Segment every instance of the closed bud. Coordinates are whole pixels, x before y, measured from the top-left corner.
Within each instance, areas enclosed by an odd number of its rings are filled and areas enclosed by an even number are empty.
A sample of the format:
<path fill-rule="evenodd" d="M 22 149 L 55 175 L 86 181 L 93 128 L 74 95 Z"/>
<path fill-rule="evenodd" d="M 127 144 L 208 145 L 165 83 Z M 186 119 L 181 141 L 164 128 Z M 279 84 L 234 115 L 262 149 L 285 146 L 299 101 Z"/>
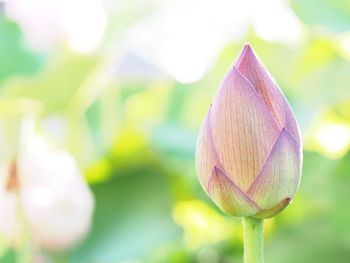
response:
<path fill-rule="evenodd" d="M 71 154 L 63 150 L 48 147 L 40 151 L 29 153 L 21 158 L 19 162 L 19 168 L 21 188 L 20 197 L 25 215 L 28 221 L 33 241 L 42 248 L 54 251 L 65 250 L 71 248 L 84 238 L 86 237 L 90 230 L 91 226 L 94 207 L 94 198 L 75 160 Z"/>
<path fill-rule="evenodd" d="M 94 208 L 94 198 L 73 156 L 68 152 L 51 147 L 43 140 L 32 141 L 30 151 L 21 153 L 20 158 L 9 166 L 0 162 L 0 215 L 0 234 L 15 246 L 20 245 L 23 237 L 23 231 L 27 231 L 35 245 L 46 250 L 59 251 L 71 248 L 89 234 Z"/>
<path fill-rule="evenodd" d="M 196 157 L 196 167 L 200 182 L 203 188 L 213 201 L 225 212 L 234 216 L 265 218 L 271 217 L 283 210 L 291 201 L 299 185 L 301 175 L 302 155 L 302 150 L 300 134 L 296 120 L 286 99 L 274 80 L 255 54 L 250 45 L 246 45 L 238 58 L 224 79 L 202 124 L 197 142 Z"/>

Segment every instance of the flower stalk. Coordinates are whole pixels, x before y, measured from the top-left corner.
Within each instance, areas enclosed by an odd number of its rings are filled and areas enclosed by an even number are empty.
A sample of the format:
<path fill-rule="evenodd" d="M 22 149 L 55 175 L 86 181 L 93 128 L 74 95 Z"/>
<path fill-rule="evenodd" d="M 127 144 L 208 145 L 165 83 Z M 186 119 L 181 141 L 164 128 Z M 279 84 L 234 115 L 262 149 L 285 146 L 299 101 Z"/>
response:
<path fill-rule="evenodd" d="M 248 217 L 242 217 L 243 224 L 244 240 L 244 263 L 264 263 L 264 257 L 263 224 L 263 219 L 259 219 Z"/>

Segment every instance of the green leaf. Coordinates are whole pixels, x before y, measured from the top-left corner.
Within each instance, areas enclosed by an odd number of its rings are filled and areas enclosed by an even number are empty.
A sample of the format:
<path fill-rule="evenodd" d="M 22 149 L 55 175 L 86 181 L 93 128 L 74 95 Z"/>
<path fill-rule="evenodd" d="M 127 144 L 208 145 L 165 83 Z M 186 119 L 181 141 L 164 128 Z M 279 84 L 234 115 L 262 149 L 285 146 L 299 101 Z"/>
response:
<path fill-rule="evenodd" d="M 154 169 L 149 169 L 145 168 L 134 169 L 123 171 L 129 175 L 115 177 L 110 181 L 97 185 L 93 186 L 93 190 L 96 200 L 96 208 L 92 231 L 90 235 L 84 243 L 70 254 L 71 262 L 118 262 L 125 259 L 144 256 L 160 245 L 179 237 L 179 230 L 172 220 L 170 206 L 171 208 L 170 195 L 166 182 L 165 177 Z"/>

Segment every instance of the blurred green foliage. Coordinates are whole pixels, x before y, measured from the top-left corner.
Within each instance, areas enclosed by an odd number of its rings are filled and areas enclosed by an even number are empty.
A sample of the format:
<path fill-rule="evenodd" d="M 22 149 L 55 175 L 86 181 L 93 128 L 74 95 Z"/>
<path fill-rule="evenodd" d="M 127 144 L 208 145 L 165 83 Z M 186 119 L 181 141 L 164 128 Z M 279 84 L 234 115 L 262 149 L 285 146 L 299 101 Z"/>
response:
<path fill-rule="evenodd" d="M 195 174 L 194 157 L 197 131 L 218 85 L 245 41 L 251 43 L 288 98 L 300 124 L 305 143 L 303 175 L 300 189 L 294 201 L 282 214 L 266 222 L 266 263 L 292 262 L 347 263 L 350 257 L 350 217 L 348 201 L 350 197 L 350 140 L 331 132 L 334 122 L 350 128 L 350 48 L 342 45 L 340 32 L 348 33 L 350 29 L 350 1 L 340 0 L 292 0 L 291 5 L 303 23 L 306 37 L 297 48 L 259 38 L 252 29 L 241 40 L 228 44 L 221 52 L 216 62 L 201 80 L 191 84 L 183 84 L 169 77 L 145 76 L 122 77 L 115 72 L 121 56 L 112 46 L 118 47 L 121 36 L 137 18 L 146 14 L 136 7 L 120 11 L 111 25 L 104 43 L 98 51 L 91 55 L 78 55 L 63 46 L 50 53 L 35 52 L 25 47 L 24 40 L 17 25 L 2 15 L 0 19 L 0 98 L 29 98 L 42 103 L 43 109 L 40 115 L 42 132 L 61 146 L 70 150 L 79 161 L 95 196 L 96 208 L 91 232 L 85 241 L 69 251 L 58 253 L 44 252 L 56 262 L 121 262 L 125 263 L 148 262 L 226 262 L 242 262 L 242 241 L 240 220 L 223 215 L 205 195 L 200 187 Z M 64 128 L 64 138 L 57 138 L 45 127 L 45 122 L 56 117 Z M 15 252 L 4 245 L 1 262 L 14 262 Z M 330 132 L 322 137 L 322 125 L 328 125 Z"/>
<path fill-rule="evenodd" d="M 322 25 L 327 27 L 332 30 L 337 31 L 348 31 L 350 28 L 350 5 L 349 1 L 343 0 L 318 0 L 320 1 L 312 0 L 292 0 L 292 5 L 295 11 L 300 17 L 303 21 L 312 25 Z"/>
<path fill-rule="evenodd" d="M 0 33 L 3 37 L 0 46 L 0 54 L 1 58 L 0 71 L 0 82 L 4 81 L 4 80 L 12 75 L 19 74 L 33 74 L 39 70 L 43 60 L 44 60 L 40 55 L 32 53 L 24 47 L 23 39 L 22 39 L 19 27 L 15 23 L 10 21 L 2 15 L 0 18 Z"/>

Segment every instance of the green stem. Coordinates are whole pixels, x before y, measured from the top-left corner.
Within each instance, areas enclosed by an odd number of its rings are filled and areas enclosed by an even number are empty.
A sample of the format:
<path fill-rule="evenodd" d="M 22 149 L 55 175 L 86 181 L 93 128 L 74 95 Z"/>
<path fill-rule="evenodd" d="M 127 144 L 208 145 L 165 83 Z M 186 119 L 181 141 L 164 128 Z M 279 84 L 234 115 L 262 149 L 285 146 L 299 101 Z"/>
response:
<path fill-rule="evenodd" d="M 243 220 L 244 243 L 244 263 L 264 263 L 264 258 L 263 237 L 263 219 L 257 219 L 248 217 L 244 217 Z"/>

